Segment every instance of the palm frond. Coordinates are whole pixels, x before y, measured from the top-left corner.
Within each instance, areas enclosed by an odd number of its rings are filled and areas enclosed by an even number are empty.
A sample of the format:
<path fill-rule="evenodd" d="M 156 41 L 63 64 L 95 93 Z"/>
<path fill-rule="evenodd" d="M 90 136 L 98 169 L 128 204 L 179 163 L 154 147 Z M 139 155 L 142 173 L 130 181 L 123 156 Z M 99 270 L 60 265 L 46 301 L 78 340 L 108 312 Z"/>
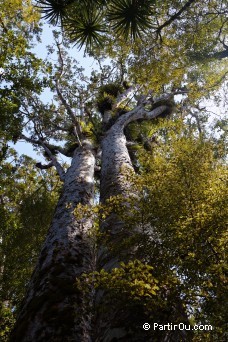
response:
<path fill-rule="evenodd" d="M 74 15 L 72 12 L 72 16 L 67 17 L 67 18 L 64 22 L 64 27 L 71 41 L 72 42 L 77 44 L 80 50 L 84 44 L 87 50 L 91 48 L 93 44 L 100 46 L 102 45 L 103 37 L 103 33 L 106 32 L 105 27 L 103 23 L 103 16 L 101 12 L 89 6 L 80 11 L 80 15 Z"/>
<path fill-rule="evenodd" d="M 63 18 L 65 14 L 66 7 L 70 4 L 74 2 L 74 0 L 39 0 L 37 6 L 39 8 L 40 8 L 42 15 L 43 13 L 43 18 L 53 25 L 57 25 L 59 21 L 62 23 Z"/>
<path fill-rule="evenodd" d="M 116 33 L 124 35 L 126 39 L 129 35 L 134 39 L 141 35 L 140 33 L 151 27 L 151 16 L 153 13 L 153 7 L 154 1 L 146 0 L 113 0 L 108 10 L 107 17 L 110 22 L 112 27 L 116 32 Z"/>

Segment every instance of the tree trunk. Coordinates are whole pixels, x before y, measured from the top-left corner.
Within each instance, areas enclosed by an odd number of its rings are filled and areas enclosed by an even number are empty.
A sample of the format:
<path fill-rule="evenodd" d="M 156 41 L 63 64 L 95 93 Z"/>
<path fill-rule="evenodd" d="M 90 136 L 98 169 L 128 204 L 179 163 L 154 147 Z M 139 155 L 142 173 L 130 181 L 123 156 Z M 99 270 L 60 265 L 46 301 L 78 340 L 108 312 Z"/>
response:
<path fill-rule="evenodd" d="M 134 168 L 133 168 L 126 144 L 126 139 L 122 127 L 118 125 L 114 125 L 107 133 L 106 137 L 102 140 L 102 166 L 101 173 L 100 196 L 101 203 L 105 204 L 106 200 L 113 196 L 121 195 L 121 204 L 126 205 L 127 199 L 132 195 L 131 190 L 131 183 L 130 178 L 134 173 Z M 110 242 L 117 245 L 119 239 L 126 237 L 127 232 L 123 231 L 124 227 L 124 222 L 120 219 L 116 213 L 112 212 L 101 226 L 101 231 L 109 235 Z M 114 256 L 108 251 L 107 246 L 99 248 L 99 257 L 98 259 L 99 267 L 109 270 L 118 266 L 118 259 L 123 260 L 123 256 L 118 255 L 118 258 Z"/>
<path fill-rule="evenodd" d="M 102 142 L 102 161 L 101 182 L 100 186 L 101 192 L 101 202 L 104 203 L 108 199 L 113 196 L 121 195 L 120 205 L 126 208 L 126 212 L 131 215 L 128 202 L 128 198 L 137 197 L 137 194 L 133 193 L 132 181 L 131 178 L 134 174 L 134 169 L 128 151 L 126 144 L 126 138 L 124 134 L 124 128 L 131 122 L 140 119 L 151 119 L 159 115 L 168 108 L 165 106 L 161 106 L 150 112 L 146 111 L 143 106 L 139 106 L 130 112 L 120 117 L 114 125 L 108 131 Z M 131 331 L 131 327 L 128 323 L 134 315 L 132 311 L 122 307 L 115 301 L 110 305 L 109 299 L 105 291 L 98 290 L 96 298 L 97 311 L 96 314 L 96 336 L 95 341 L 144 341 L 147 337 L 142 328 L 143 322 L 138 329 L 138 333 Z M 98 258 L 98 267 L 109 271 L 118 266 L 121 261 L 127 262 L 135 258 L 135 246 L 128 248 L 118 249 L 118 253 L 113 252 L 113 247 L 119 246 L 125 240 L 137 233 L 137 227 L 131 227 L 131 229 L 126 229 L 126 225 L 116 213 L 112 212 L 103 223 L 101 227 L 102 233 L 108 234 L 108 244 L 99 247 Z"/>
<path fill-rule="evenodd" d="M 125 206 L 130 216 L 131 215 L 127 199 L 137 197 L 137 194 L 133 193 L 132 182 L 132 177 L 135 173 L 126 144 L 126 138 L 124 132 L 124 128 L 131 122 L 141 119 L 153 119 L 167 110 L 167 106 L 162 105 L 150 112 L 145 110 L 141 104 L 131 111 L 120 117 L 114 125 L 107 131 L 102 143 L 102 164 L 100 190 L 100 199 L 101 203 L 105 203 L 106 200 L 113 196 L 121 195 L 121 205 Z M 124 229 L 125 224 L 119 218 L 115 213 L 111 213 L 110 215 L 101 226 L 101 230 L 108 233 L 111 237 L 112 244 L 118 244 L 118 239 L 122 239 L 128 237 L 134 231 L 130 232 Z M 114 267 L 118 266 L 118 260 L 110 254 L 107 249 L 102 247 L 100 250 L 98 262 L 100 267 L 110 271 Z M 124 251 L 125 258 L 122 254 L 118 255 L 119 261 L 124 261 L 129 260 L 130 251 Z"/>
<path fill-rule="evenodd" d="M 53 220 L 30 283 L 27 295 L 24 301 L 14 330 L 11 339 L 12 342 L 17 342 L 24 341 L 28 342 L 47 341 L 90 341 L 90 313 L 86 312 L 85 300 L 80 292 L 75 286 L 75 280 L 81 273 L 90 270 L 92 265 L 92 254 L 91 247 L 87 232 L 91 227 L 92 223 L 90 219 L 77 219 L 74 214 L 73 211 L 80 202 L 83 205 L 91 205 L 94 193 L 93 177 L 94 173 L 95 159 L 91 145 L 88 141 L 84 141 L 83 146 L 76 149 L 71 165 L 66 174 L 61 197 L 56 208 Z"/>

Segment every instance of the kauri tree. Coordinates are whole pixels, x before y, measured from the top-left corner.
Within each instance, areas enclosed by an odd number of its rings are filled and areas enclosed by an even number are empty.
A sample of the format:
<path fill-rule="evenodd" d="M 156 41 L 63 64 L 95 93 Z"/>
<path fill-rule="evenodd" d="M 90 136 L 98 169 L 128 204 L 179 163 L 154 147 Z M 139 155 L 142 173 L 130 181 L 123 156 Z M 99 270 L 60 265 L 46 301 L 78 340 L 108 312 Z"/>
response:
<path fill-rule="evenodd" d="M 211 315 L 210 307 L 217 311 L 218 298 L 223 298 L 223 269 L 219 266 L 223 261 L 224 246 L 223 229 L 217 221 L 224 219 L 223 203 L 224 198 L 219 189 L 223 189 L 223 169 L 221 161 L 210 154 L 213 149 L 202 132 L 199 101 L 216 91 L 225 77 L 225 60 L 227 48 L 224 42 L 225 4 L 221 1 L 208 1 L 203 4 L 197 1 L 175 2 L 119 0 L 115 1 L 57 1 L 41 0 L 36 3 L 52 23 L 61 25 L 66 45 L 71 41 L 82 47 L 99 63 L 100 70 L 92 72 L 90 78 L 85 76 L 76 61 L 68 57 L 60 41 L 59 34 L 55 33 L 55 42 L 58 58 L 57 62 L 39 61 L 34 57 L 29 82 L 17 82 L 19 75 L 9 82 L 5 73 L 6 91 L 17 95 L 18 104 L 10 117 L 22 120 L 12 140 L 22 139 L 44 154 L 47 163 L 36 162 L 36 166 L 42 171 L 54 167 L 63 184 L 60 197 L 24 299 L 11 337 L 12 341 L 142 341 L 197 340 L 198 336 L 191 331 L 146 331 L 141 327 L 144 322 L 154 322 L 157 316 L 160 323 L 186 323 L 215 322 L 215 316 Z M 40 95 L 44 89 L 52 95 L 52 101 L 42 102 Z M 198 133 L 187 122 L 188 114 L 196 119 Z M 61 162 L 60 154 L 72 159 L 69 168 Z M 219 198 L 206 190 L 209 180 Z M 166 123 L 172 117 L 174 136 L 169 136 L 170 127 Z M 217 289 L 213 270 L 219 274 L 221 281 Z M 104 66 L 103 57 L 112 57 L 112 62 Z M 220 321 L 215 338 L 224 331 Z M 178 116 L 182 118 L 181 130 L 175 122 Z M 157 137 L 155 126 L 164 123 Z M 207 215 L 209 205 L 215 215 Z M 213 254 L 209 267 L 204 265 Z M 221 177 L 221 182 L 216 182 L 217 172 Z M 193 235 L 189 235 L 189 227 L 195 230 Z M 206 251 L 206 258 L 201 251 L 204 246 Z M 200 293 L 203 297 L 202 303 L 198 298 Z M 50 56 L 54 47 L 49 47 Z M 178 104 L 176 94 L 181 97 Z M 200 260 L 196 268 L 195 259 Z M 24 64 L 21 70 L 27 70 Z"/>

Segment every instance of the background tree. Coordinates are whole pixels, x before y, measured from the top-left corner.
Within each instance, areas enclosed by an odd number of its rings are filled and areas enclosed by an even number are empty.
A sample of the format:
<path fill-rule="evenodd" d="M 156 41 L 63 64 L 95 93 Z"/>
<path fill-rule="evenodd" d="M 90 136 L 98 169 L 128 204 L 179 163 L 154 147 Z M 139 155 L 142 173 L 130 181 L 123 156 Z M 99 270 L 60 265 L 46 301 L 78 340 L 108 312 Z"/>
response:
<path fill-rule="evenodd" d="M 225 240 L 225 220 L 226 214 L 225 203 L 227 195 L 225 188 L 226 168 L 223 162 L 223 148 L 221 148 L 219 156 L 215 157 L 215 147 L 209 139 L 198 137 L 186 127 L 180 125 L 168 126 L 167 137 L 169 141 L 161 141 L 154 149 L 151 156 L 143 157 L 146 175 L 143 171 L 142 180 L 142 196 L 140 205 L 139 218 L 144 229 L 145 237 L 140 239 L 140 247 L 138 251 L 141 256 L 146 257 L 149 264 L 154 267 L 153 275 L 163 283 L 164 278 L 166 283 L 165 288 L 170 288 L 167 302 L 168 304 L 171 296 L 171 302 L 176 300 L 175 295 L 177 291 L 182 299 L 192 323 L 199 322 L 206 324 L 210 323 L 213 327 L 213 332 L 202 332 L 195 335 L 193 340 L 204 338 L 210 340 L 220 340 L 224 339 L 226 315 L 222 305 L 217 313 L 217 305 L 222 302 L 225 294 L 225 257 L 226 253 Z M 175 312 L 175 305 L 171 304 L 171 317 L 166 321 L 178 319 Z M 179 320 L 182 312 L 178 312 Z M 159 290 L 164 289 L 164 283 Z M 134 218 L 138 212 L 134 212 Z M 163 281 L 160 277 L 164 277 Z"/>
<path fill-rule="evenodd" d="M 1 226 L 0 230 L 1 242 L 1 298 L 1 339 L 6 340 L 13 321 L 25 293 L 29 278 L 30 278 L 51 220 L 58 195 L 58 181 L 54 173 L 47 171 L 38 172 L 35 166 L 35 161 L 28 157 L 24 156 L 18 157 L 12 148 L 7 151 L 7 161 L 1 163 Z"/>

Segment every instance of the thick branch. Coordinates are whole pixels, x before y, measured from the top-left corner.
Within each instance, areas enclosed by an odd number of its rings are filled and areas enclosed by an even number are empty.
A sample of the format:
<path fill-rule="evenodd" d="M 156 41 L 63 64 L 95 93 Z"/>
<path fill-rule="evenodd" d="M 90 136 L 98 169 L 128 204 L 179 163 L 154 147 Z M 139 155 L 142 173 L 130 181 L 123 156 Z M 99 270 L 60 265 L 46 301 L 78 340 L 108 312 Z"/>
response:
<path fill-rule="evenodd" d="M 134 91 L 138 89 L 134 87 L 129 87 L 126 91 L 118 96 L 114 105 L 112 109 L 116 109 L 117 108 L 126 100 L 130 98 Z"/>
<path fill-rule="evenodd" d="M 199 52 L 193 53 L 190 55 L 198 61 L 203 62 L 206 60 L 204 59 L 216 59 L 221 60 L 228 57 L 228 48 L 226 49 L 221 51 L 217 51 L 212 53 Z"/>
<path fill-rule="evenodd" d="M 44 165 L 41 163 L 40 162 L 36 163 L 36 167 L 38 167 L 40 169 L 48 169 L 52 167 L 53 165 L 52 161 L 48 164 Z"/>
<path fill-rule="evenodd" d="M 220 59 L 227 58 L 228 56 L 228 48 L 222 51 L 215 52 L 214 54 L 208 56 L 208 57 L 213 58 Z"/>
<path fill-rule="evenodd" d="M 58 174 L 59 174 L 61 180 L 64 181 L 65 177 L 65 172 L 61 165 L 60 164 L 51 152 L 51 151 L 43 141 L 39 139 L 40 140 L 34 140 L 36 139 L 29 138 L 22 134 L 21 137 L 23 139 L 33 144 L 35 144 L 43 147 L 45 151 L 51 160 L 53 167 L 54 165 L 56 169 Z"/>
<path fill-rule="evenodd" d="M 201 136 L 202 132 L 200 121 L 198 115 L 196 113 L 192 113 L 191 111 L 191 115 L 195 118 L 198 130 L 198 131 Z"/>
<path fill-rule="evenodd" d="M 59 152 L 64 155 L 68 157 L 69 157 L 69 155 L 68 150 L 63 148 L 63 147 L 56 145 L 45 142 L 45 144 L 48 148 L 51 151 L 55 151 Z M 41 141 L 40 139 L 38 140 L 33 139 L 29 138 L 22 134 L 20 137 L 20 138 L 25 140 L 33 144 L 40 146 L 43 146 L 41 145 Z"/>
<path fill-rule="evenodd" d="M 163 28 L 169 25 L 178 18 L 180 17 L 180 15 L 196 0 L 189 0 L 179 11 L 170 17 L 170 19 L 165 22 L 157 28 L 157 33 L 160 33 Z"/>
<path fill-rule="evenodd" d="M 3 21 L 1 17 L 0 18 L 0 22 L 4 32 L 7 33 L 8 31 L 8 30 Z"/>
<path fill-rule="evenodd" d="M 162 104 L 153 109 L 149 111 L 145 109 L 145 105 L 148 103 L 146 102 L 150 103 L 150 99 L 146 99 L 146 95 L 143 101 L 139 101 L 137 106 L 134 109 L 127 113 L 121 116 L 113 126 L 112 125 L 113 129 L 118 129 L 117 127 L 122 130 L 131 122 L 142 119 L 146 120 L 150 120 L 157 117 L 170 110 L 170 106 L 169 102 L 173 100 L 173 94 L 170 94 L 166 93 L 168 94 L 164 94 L 155 101 L 154 105 L 161 102 Z"/>
<path fill-rule="evenodd" d="M 58 174 L 59 174 L 61 180 L 64 181 L 65 177 L 65 172 L 61 165 L 60 164 L 51 152 L 49 148 L 46 146 L 44 142 L 41 142 L 41 146 L 43 147 L 45 151 L 48 155 L 56 169 Z"/>
<path fill-rule="evenodd" d="M 146 111 L 144 107 L 141 106 L 137 107 L 132 111 L 128 113 L 127 114 L 125 117 L 119 118 L 122 119 L 122 122 L 120 122 L 120 126 L 122 123 L 123 127 L 122 125 L 123 128 L 127 126 L 129 123 L 140 119 L 149 120 L 153 119 L 159 116 L 168 109 L 168 106 L 164 105 L 158 107 L 151 111 Z"/>

